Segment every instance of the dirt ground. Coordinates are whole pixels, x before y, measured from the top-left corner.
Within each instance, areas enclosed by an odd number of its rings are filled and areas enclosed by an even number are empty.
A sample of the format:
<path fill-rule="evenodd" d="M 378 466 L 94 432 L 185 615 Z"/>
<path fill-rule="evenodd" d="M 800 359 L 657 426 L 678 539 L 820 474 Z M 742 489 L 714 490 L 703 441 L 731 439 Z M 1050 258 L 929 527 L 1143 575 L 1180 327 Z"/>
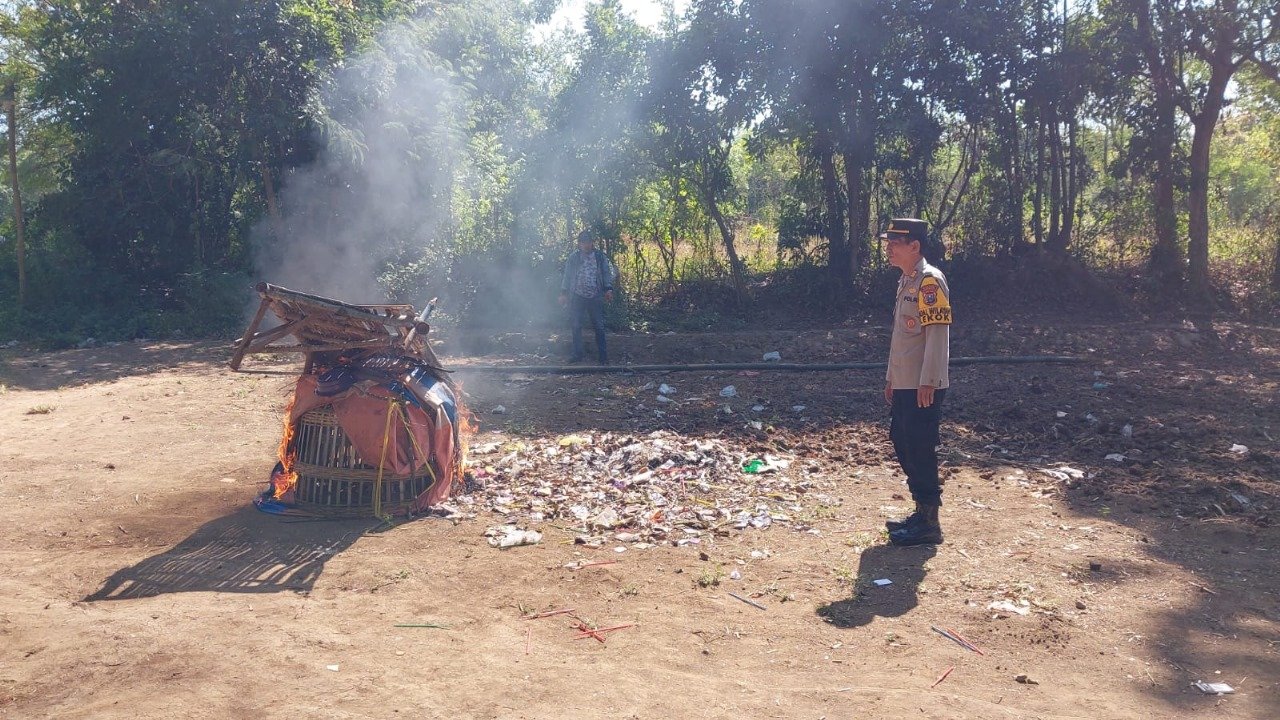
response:
<path fill-rule="evenodd" d="M 1280 330 L 1248 326 L 1102 325 L 1026 320 L 956 327 L 952 356 L 1064 353 L 1087 359 L 1071 365 L 979 365 L 954 368 L 943 439 L 948 477 L 943 518 L 948 541 L 935 549 L 887 547 L 880 531 L 886 517 L 906 508 L 905 489 L 889 454 L 880 372 L 551 376 L 460 375 L 482 428 L 476 443 L 542 441 L 575 432 L 644 434 L 659 429 L 727 442 L 747 456 L 786 453 L 835 502 L 808 502 L 790 523 L 705 536 L 697 547 L 585 548 L 562 519 L 535 524 L 546 535 L 541 545 L 494 550 L 481 535 L 502 520 L 483 510 L 473 520 L 418 519 L 375 534 L 373 521 L 311 521 L 260 514 L 250 501 L 266 485 L 295 364 L 254 362 L 246 374 L 227 371 L 225 343 L 133 343 L 45 354 L 15 349 L 0 351 L 0 501 L 0 718 L 848 718 L 1270 718 L 1280 716 L 1280 530 Z M 613 354 L 623 362 L 754 361 L 771 349 L 796 362 L 879 360 L 888 345 L 884 329 L 861 322 L 803 330 L 618 336 Z M 450 364 L 554 362 L 549 337 L 445 337 L 439 350 Z M 524 621 L 523 613 L 569 607 L 594 627 L 635 623 L 600 642 L 578 638 L 567 616 Z M 656 415 L 649 381 L 677 384 L 682 399 Z M 1206 697 L 1190 685 L 1199 680 L 1230 683 L 1236 694 Z M 983 650 L 974 654 L 931 630 L 934 625 L 959 632 Z M 718 391 L 730 383 L 741 393 L 733 415 L 724 414 Z M 1081 472 L 1065 481 L 1040 470 L 1065 466 Z M 618 562 L 575 570 L 563 567 L 574 560 Z"/>

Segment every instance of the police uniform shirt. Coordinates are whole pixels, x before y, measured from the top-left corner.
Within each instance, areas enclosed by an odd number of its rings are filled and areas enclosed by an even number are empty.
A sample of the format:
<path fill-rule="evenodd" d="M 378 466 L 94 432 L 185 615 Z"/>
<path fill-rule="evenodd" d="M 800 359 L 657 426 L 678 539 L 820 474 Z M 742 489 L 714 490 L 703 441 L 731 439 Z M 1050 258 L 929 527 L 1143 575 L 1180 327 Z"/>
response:
<path fill-rule="evenodd" d="M 903 274 L 899 283 L 894 315 L 887 375 L 887 381 L 894 390 L 916 389 L 926 385 L 938 388 L 948 388 L 949 328 L 952 320 L 948 286 L 944 274 L 921 258 L 912 274 Z"/>

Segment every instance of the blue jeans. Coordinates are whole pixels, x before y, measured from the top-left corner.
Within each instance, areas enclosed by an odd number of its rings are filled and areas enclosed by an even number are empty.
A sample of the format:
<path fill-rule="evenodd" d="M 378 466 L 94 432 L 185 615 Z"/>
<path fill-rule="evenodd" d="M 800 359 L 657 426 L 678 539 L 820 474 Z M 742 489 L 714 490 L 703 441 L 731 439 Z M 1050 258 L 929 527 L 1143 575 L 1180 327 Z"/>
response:
<path fill-rule="evenodd" d="M 572 359 L 576 361 L 585 357 L 582 334 L 584 321 L 589 320 L 595 333 L 599 361 L 603 364 L 608 362 L 606 343 L 606 334 L 604 314 L 604 300 L 602 294 L 591 298 L 586 298 L 573 294 L 569 302 L 570 320 L 572 335 Z"/>

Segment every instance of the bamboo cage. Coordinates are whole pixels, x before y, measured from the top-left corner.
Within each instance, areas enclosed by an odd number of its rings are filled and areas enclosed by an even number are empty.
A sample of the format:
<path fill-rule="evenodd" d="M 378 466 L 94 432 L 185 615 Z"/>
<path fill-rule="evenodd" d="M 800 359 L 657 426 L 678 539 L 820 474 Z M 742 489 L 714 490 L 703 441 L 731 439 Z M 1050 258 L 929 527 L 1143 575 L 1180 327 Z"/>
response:
<path fill-rule="evenodd" d="M 378 481 L 378 459 L 367 460 L 361 457 L 340 427 L 336 416 L 327 405 L 307 412 L 298 420 L 294 443 L 296 453 L 293 469 L 297 474 L 295 502 L 299 508 L 317 514 L 345 517 L 369 516 L 374 506 L 375 486 Z M 430 457 L 415 475 L 398 475 L 384 471 L 382 475 L 381 505 L 383 513 L 398 514 L 408 511 L 414 500 L 429 489 L 437 476 L 436 462 Z"/>

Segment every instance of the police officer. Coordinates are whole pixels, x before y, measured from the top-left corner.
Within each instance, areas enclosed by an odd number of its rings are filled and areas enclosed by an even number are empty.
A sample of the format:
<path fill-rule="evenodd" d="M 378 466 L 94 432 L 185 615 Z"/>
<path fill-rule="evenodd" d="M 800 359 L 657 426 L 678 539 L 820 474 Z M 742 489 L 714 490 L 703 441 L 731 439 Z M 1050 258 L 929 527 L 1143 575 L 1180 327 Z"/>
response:
<path fill-rule="evenodd" d="M 929 250 L 928 225 L 924 220 L 908 218 L 892 220 L 880 238 L 884 243 L 889 263 L 903 272 L 898 285 L 884 397 L 891 408 L 890 436 L 898 460 L 906 476 L 916 509 L 906 519 L 886 521 L 892 544 L 903 546 L 942 543 L 943 537 L 938 515 L 941 504 L 941 489 L 936 448 L 939 443 L 940 409 L 948 388 L 949 330 L 952 320 L 948 285 L 943 273 L 926 260 L 926 251 L 937 260 L 940 252 Z"/>

